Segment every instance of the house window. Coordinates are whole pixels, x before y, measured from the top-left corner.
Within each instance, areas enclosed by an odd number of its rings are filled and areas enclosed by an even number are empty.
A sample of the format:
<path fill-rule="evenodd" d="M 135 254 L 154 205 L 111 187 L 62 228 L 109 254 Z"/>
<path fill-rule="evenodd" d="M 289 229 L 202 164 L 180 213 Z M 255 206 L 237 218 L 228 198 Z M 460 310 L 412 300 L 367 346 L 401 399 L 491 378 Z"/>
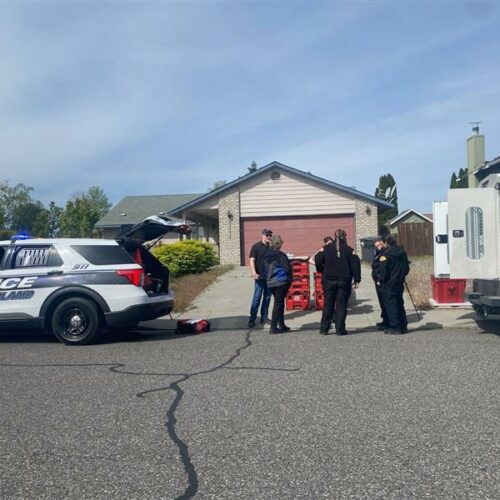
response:
<path fill-rule="evenodd" d="M 469 207 L 465 213 L 465 225 L 466 249 L 467 257 L 473 260 L 478 260 L 484 257 L 484 235 L 483 212 L 480 207 Z"/>

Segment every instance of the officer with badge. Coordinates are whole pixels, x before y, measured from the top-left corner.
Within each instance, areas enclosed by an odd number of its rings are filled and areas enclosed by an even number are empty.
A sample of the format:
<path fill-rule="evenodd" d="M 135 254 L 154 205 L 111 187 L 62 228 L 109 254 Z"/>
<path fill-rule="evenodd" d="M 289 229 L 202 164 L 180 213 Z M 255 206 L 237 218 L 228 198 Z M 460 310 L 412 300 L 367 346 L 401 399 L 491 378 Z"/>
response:
<path fill-rule="evenodd" d="M 377 329 L 382 331 L 389 328 L 389 323 L 386 309 L 382 293 L 380 279 L 380 269 L 381 265 L 380 260 L 384 255 L 385 245 L 383 236 L 378 236 L 374 242 L 374 245 L 376 250 L 374 259 L 372 263 L 372 276 L 381 312 L 381 317 L 382 321 L 376 324 Z"/>
<path fill-rule="evenodd" d="M 405 310 L 403 297 L 405 278 L 409 271 L 409 261 L 406 253 L 401 247 L 397 245 L 397 238 L 393 235 L 388 235 L 385 239 L 386 248 L 384 249 L 383 254 L 379 259 L 379 278 L 380 286 L 389 324 L 383 333 L 390 334 L 401 334 L 407 332 L 407 319 Z"/>

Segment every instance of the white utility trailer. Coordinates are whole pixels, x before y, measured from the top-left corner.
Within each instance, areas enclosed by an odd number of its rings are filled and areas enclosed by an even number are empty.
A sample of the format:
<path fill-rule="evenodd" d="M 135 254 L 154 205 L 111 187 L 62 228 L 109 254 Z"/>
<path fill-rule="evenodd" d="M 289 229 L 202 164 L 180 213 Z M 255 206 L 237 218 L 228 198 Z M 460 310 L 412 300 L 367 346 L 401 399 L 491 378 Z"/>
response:
<path fill-rule="evenodd" d="M 466 298 L 473 306 L 475 311 L 485 318 L 500 315 L 500 174 L 491 174 L 483 180 L 478 188 L 452 189 L 448 190 L 447 243 L 443 241 L 438 245 L 443 267 L 447 268 L 444 262 L 445 251 L 449 252 L 449 270 L 450 278 L 463 278 L 472 280 L 472 289 L 466 293 Z M 445 240 L 444 235 L 435 226 L 435 246 L 438 240 Z"/>

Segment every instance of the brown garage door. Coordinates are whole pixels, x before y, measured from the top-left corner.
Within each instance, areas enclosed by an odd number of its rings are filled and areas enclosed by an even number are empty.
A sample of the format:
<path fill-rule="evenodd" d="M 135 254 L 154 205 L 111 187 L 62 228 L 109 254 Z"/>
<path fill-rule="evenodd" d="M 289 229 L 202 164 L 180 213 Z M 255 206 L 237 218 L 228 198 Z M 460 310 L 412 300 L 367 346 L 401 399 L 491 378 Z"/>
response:
<path fill-rule="evenodd" d="M 347 232 L 348 244 L 354 248 L 355 234 L 355 226 L 354 215 L 326 215 L 322 216 L 280 217 L 256 218 L 241 218 L 242 250 L 241 263 L 248 266 L 248 258 L 251 246 L 261 238 L 261 232 L 263 228 L 271 228 L 274 234 L 282 236 L 284 243 L 282 250 L 286 253 L 292 253 L 297 256 L 313 255 L 323 244 L 322 239 L 328 235 L 333 235 L 336 229 L 343 229 Z"/>

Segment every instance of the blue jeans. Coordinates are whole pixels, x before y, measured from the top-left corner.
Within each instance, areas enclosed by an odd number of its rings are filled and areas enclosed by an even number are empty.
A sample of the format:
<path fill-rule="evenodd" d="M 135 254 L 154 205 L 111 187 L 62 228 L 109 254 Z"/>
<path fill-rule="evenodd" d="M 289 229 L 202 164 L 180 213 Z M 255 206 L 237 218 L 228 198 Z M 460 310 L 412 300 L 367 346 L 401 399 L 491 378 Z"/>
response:
<path fill-rule="evenodd" d="M 254 291 L 250 312 L 250 320 L 255 321 L 257 316 L 260 303 L 262 296 L 261 317 L 267 319 L 268 315 L 269 305 L 272 293 L 268 287 L 265 279 L 259 279 L 255 280 Z"/>

